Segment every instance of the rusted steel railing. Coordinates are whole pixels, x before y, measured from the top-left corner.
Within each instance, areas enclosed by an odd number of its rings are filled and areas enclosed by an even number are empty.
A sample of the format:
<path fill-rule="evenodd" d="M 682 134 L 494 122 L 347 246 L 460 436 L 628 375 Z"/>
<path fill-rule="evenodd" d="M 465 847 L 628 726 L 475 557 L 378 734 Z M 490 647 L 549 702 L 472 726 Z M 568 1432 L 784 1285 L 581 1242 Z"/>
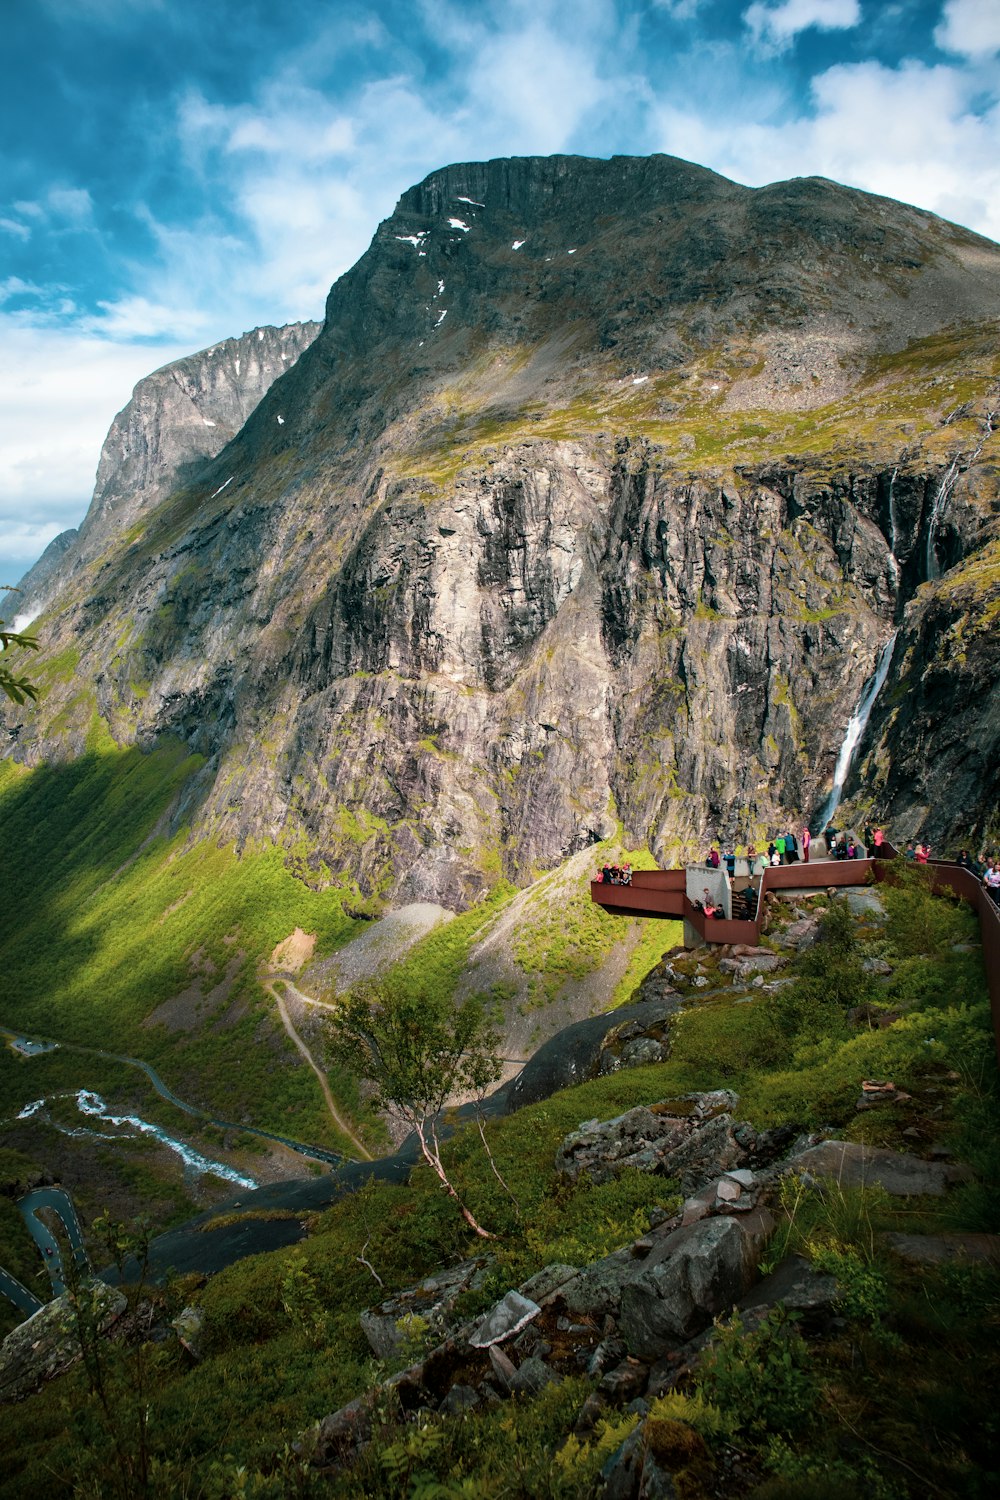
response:
<path fill-rule="evenodd" d="M 591 882 L 591 899 L 608 911 L 628 916 L 686 920 L 705 942 L 759 945 L 765 913 L 764 898 L 768 891 L 838 888 L 866 885 L 870 880 L 891 881 L 898 851 L 886 840 L 875 858 L 856 860 L 818 860 L 768 867 L 760 876 L 757 914 L 754 920 L 707 918 L 686 896 L 686 871 L 682 869 L 633 872 L 630 885 L 617 885 L 600 881 Z M 975 875 L 952 862 L 935 860 L 925 864 L 935 889 L 969 902 L 978 915 L 998 1065 L 1000 1062 L 1000 911 Z"/>

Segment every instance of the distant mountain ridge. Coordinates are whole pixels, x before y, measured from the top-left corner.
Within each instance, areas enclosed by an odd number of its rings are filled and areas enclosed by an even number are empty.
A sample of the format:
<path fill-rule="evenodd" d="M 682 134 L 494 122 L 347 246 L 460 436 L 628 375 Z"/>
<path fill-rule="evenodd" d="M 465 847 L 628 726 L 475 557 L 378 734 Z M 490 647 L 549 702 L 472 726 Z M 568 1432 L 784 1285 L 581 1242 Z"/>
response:
<path fill-rule="evenodd" d="M 216 455 L 243 425 L 272 383 L 288 369 L 319 332 L 320 323 L 308 322 L 277 327 L 265 325 L 159 368 L 137 384 L 128 403 L 116 417 L 101 448 L 93 499 L 81 527 L 61 533 L 20 581 L 21 605 L 30 611 L 52 596 L 71 571 L 101 553 L 204 462 Z"/>
<path fill-rule="evenodd" d="M 996 820 L 999 720 L 990 614 L 996 586 L 987 568 L 953 599 L 948 580 L 997 545 L 996 318 L 1000 313 L 1000 247 L 921 211 L 813 178 L 751 190 L 673 158 L 549 158 L 451 165 L 406 192 L 359 262 L 331 289 L 324 327 L 214 458 L 181 459 L 160 484 L 126 421 L 112 429 L 74 572 L 44 621 L 51 649 L 80 655 L 72 682 L 52 682 L 44 707 L 12 753 L 29 761 L 77 753 L 95 713 L 120 744 L 175 734 L 208 760 L 197 827 L 240 842 L 264 836 L 307 849 L 310 864 L 356 883 L 362 895 L 466 905 L 503 872 L 520 882 L 616 828 L 668 860 L 712 834 L 753 837 L 821 805 L 847 720 L 891 630 L 900 629 L 894 671 L 873 713 L 849 794 L 862 785 L 881 816 L 915 822 L 936 838 Z M 922 752 L 902 783 L 892 769 L 918 734 Z M 952 734 L 956 701 L 964 704 L 961 742 Z"/>

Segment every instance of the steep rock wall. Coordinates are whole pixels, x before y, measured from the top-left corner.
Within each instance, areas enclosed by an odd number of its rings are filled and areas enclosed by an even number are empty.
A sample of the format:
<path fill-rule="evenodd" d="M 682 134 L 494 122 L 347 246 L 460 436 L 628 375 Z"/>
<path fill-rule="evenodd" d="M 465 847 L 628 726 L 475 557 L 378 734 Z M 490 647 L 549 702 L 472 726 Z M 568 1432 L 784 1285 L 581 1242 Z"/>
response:
<path fill-rule="evenodd" d="M 712 835 L 756 837 L 822 803 L 845 726 L 889 633 L 903 620 L 929 650 L 934 616 L 907 603 L 937 590 L 996 533 L 995 434 L 987 411 L 998 373 L 995 340 L 981 327 L 951 330 L 947 318 L 1000 308 L 1000 249 L 926 215 L 824 183 L 783 183 L 757 193 L 670 159 L 586 164 L 563 158 L 448 168 L 406 195 L 360 262 L 332 290 L 324 330 L 225 448 L 186 485 L 155 491 L 139 452 L 139 487 L 109 471 L 92 525 L 107 538 L 46 624 L 53 652 L 80 658 L 13 750 L 23 760 L 79 753 L 97 713 L 120 743 L 175 733 L 206 758 L 197 825 L 234 839 L 304 840 L 318 879 L 347 874 L 363 892 L 464 904 L 502 873 L 524 880 L 616 826 L 666 859 Z M 942 786 L 929 814 L 944 832 L 963 817 Z M 883 777 L 884 815 L 910 793 Z M 841 353 L 799 376 L 827 345 Z"/>

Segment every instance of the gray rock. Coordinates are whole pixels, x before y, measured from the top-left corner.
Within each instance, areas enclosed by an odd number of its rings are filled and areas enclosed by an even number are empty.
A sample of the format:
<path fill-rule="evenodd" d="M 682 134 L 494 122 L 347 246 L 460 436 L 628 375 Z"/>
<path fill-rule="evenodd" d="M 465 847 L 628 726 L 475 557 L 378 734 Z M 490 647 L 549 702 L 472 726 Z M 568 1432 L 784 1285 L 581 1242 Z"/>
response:
<path fill-rule="evenodd" d="M 650 1037 L 640 1037 L 625 1043 L 620 1054 L 620 1067 L 625 1068 L 645 1066 L 660 1062 L 668 1055 L 664 1044 Z"/>
<path fill-rule="evenodd" d="M 900 1257 L 915 1264 L 939 1264 L 955 1261 L 972 1263 L 1000 1265 L 1000 1235 L 988 1233 L 947 1233 L 936 1235 L 889 1232 L 882 1235 L 883 1242 Z"/>
<path fill-rule="evenodd" d="M 0 1401 L 14 1401 L 22 1399 L 50 1379 L 66 1370 L 80 1358 L 81 1350 L 71 1293 L 65 1293 L 46 1304 L 8 1334 L 0 1348 Z M 92 1314 L 101 1333 L 107 1332 L 125 1310 L 126 1299 L 122 1292 L 95 1278 L 85 1283 L 80 1296 L 90 1298 Z"/>
<path fill-rule="evenodd" d="M 482 1399 L 479 1393 L 471 1387 L 460 1383 L 451 1387 L 440 1405 L 439 1410 L 444 1413 L 451 1415 L 456 1415 L 481 1405 Z"/>
<path fill-rule="evenodd" d="M 625 1358 L 626 1352 L 625 1344 L 620 1338 L 612 1337 L 601 1340 L 591 1353 L 586 1368 L 588 1375 L 592 1376 L 598 1376 L 614 1365 L 618 1364 Z"/>
<path fill-rule="evenodd" d="M 558 1383 L 559 1378 L 539 1356 L 531 1356 L 522 1363 L 510 1378 L 509 1389 L 514 1393 L 533 1395 L 537 1394 L 549 1384 Z"/>
<path fill-rule="evenodd" d="M 628 1358 L 605 1372 L 600 1380 L 598 1388 L 613 1404 L 622 1405 L 640 1394 L 645 1388 L 648 1376 L 648 1367 L 636 1359 Z"/>
<path fill-rule="evenodd" d="M 645 1455 L 645 1437 L 641 1423 L 607 1460 L 601 1470 L 597 1492 L 601 1500 L 637 1500 Z"/>
<path fill-rule="evenodd" d="M 175 1330 L 182 1345 L 195 1360 L 200 1360 L 202 1353 L 202 1340 L 204 1320 L 204 1314 L 201 1308 L 187 1305 L 171 1322 L 171 1327 Z"/>
<path fill-rule="evenodd" d="M 410 1320 L 418 1319 L 426 1328 L 429 1337 L 439 1339 L 445 1335 L 454 1306 L 461 1294 L 474 1286 L 483 1273 L 486 1263 L 485 1258 L 477 1258 L 446 1269 L 428 1278 L 416 1286 L 387 1299 L 376 1308 L 364 1310 L 359 1316 L 360 1325 L 376 1357 L 387 1363 L 396 1361 L 410 1341 Z"/>
<path fill-rule="evenodd" d="M 824 1140 L 788 1158 L 783 1172 L 799 1172 L 822 1178 L 832 1178 L 845 1187 L 859 1187 L 875 1183 L 894 1196 L 943 1195 L 951 1185 L 966 1178 L 967 1174 L 963 1168 L 940 1162 L 929 1162 L 913 1156 L 851 1142 Z"/>
<path fill-rule="evenodd" d="M 540 1314 L 540 1305 L 513 1289 L 485 1315 L 467 1341 L 473 1348 L 485 1348 L 511 1338 Z"/>
<path fill-rule="evenodd" d="M 578 1268 L 559 1263 L 553 1263 L 543 1268 L 521 1284 L 519 1290 L 524 1297 L 542 1304 L 561 1286 L 578 1275 Z"/>
<path fill-rule="evenodd" d="M 877 892 L 866 888 L 860 889 L 848 889 L 846 893 L 846 900 L 852 912 L 856 915 L 867 915 L 884 918 L 886 914 L 884 906 Z"/>
<path fill-rule="evenodd" d="M 751 1188 L 755 1183 L 756 1179 L 752 1170 L 741 1168 L 735 1168 L 728 1171 L 725 1176 L 731 1179 L 744 1188 Z"/>
<path fill-rule="evenodd" d="M 804 951 L 814 945 L 817 940 L 819 929 L 819 915 L 808 915 L 789 924 L 781 933 L 781 939 L 784 944 L 800 952 Z"/>
<path fill-rule="evenodd" d="M 497 1345 L 491 1345 L 487 1348 L 491 1366 L 503 1388 L 510 1390 L 518 1369 Z"/>
<path fill-rule="evenodd" d="M 723 1169 L 735 1167 L 747 1157 L 729 1112 L 739 1100 L 728 1091 L 713 1091 L 630 1111 L 607 1122 L 587 1121 L 563 1140 L 556 1155 L 556 1170 L 572 1180 L 584 1174 L 596 1182 L 608 1180 L 628 1167 L 678 1177 L 688 1193 Z"/>
<path fill-rule="evenodd" d="M 816 1271 L 804 1257 L 790 1254 L 773 1271 L 754 1286 L 738 1303 L 740 1310 L 746 1313 L 757 1310 L 765 1310 L 782 1304 L 788 1311 L 811 1315 L 828 1311 L 837 1301 L 839 1294 L 838 1281 L 831 1275 Z"/>
<path fill-rule="evenodd" d="M 744 979 L 775 970 L 787 963 L 787 959 L 772 952 L 758 952 L 758 953 L 735 957 L 726 957 L 719 960 L 719 971 L 731 974 L 735 977 Z"/>
<path fill-rule="evenodd" d="M 654 1263 L 644 1268 L 621 1289 L 620 1331 L 631 1354 L 653 1360 L 688 1341 L 719 1313 L 733 1305 L 745 1289 L 746 1271 L 743 1239 L 738 1220 L 718 1216 L 675 1231 L 665 1243 Z"/>

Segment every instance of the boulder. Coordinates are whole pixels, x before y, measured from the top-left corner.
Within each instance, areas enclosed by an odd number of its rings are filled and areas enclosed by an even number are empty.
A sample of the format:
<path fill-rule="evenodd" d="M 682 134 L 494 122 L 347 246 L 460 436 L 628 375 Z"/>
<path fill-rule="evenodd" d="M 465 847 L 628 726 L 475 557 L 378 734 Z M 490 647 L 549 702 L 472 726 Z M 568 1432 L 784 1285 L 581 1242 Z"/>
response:
<path fill-rule="evenodd" d="M 508 1387 L 514 1394 L 536 1395 L 546 1386 L 557 1382 L 559 1378 L 540 1357 L 533 1355 L 524 1361 L 514 1372 L 508 1382 Z"/>
<path fill-rule="evenodd" d="M 800 952 L 804 951 L 814 945 L 818 937 L 820 919 L 818 914 L 804 916 L 790 923 L 781 933 L 782 943 Z"/>
<path fill-rule="evenodd" d="M 0 1347 L 0 1400 L 9 1402 L 22 1399 L 50 1379 L 68 1369 L 82 1355 L 71 1293 L 65 1293 L 46 1304 L 12 1331 Z M 95 1278 L 81 1287 L 81 1295 L 91 1295 L 93 1313 L 99 1332 L 103 1334 L 119 1319 L 127 1306 L 123 1292 Z"/>
<path fill-rule="evenodd" d="M 516 1078 L 504 1087 L 504 1109 L 509 1113 L 550 1096 L 554 1092 L 598 1076 L 605 1052 L 619 1057 L 625 1045 L 643 1035 L 663 1044 L 667 1036 L 670 1016 L 675 1013 L 681 1002 L 681 996 L 670 994 L 628 1005 L 612 1012 L 589 1018 L 566 1027 L 538 1049 Z"/>
<path fill-rule="evenodd" d="M 737 1304 L 742 1313 L 765 1312 L 781 1303 L 788 1311 L 800 1313 L 806 1321 L 829 1311 L 838 1299 L 840 1289 L 834 1276 L 815 1270 L 803 1256 L 792 1254 L 781 1261 L 774 1271 L 757 1283 Z"/>
<path fill-rule="evenodd" d="M 666 1237 L 647 1263 L 621 1288 L 620 1331 L 631 1354 L 653 1360 L 689 1341 L 719 1313 L 732 1306 L 750 1285 L 766 1237 L 774 1223 L 769 1214 L 759 1209 L 749 1216 L 708 1218 L 678 1229 Z"/>
<path fill-rule="evenodd" d="M 412 1321 L 418 1319 L 431 1337 L 440 1338 L 445 1334 L 451 1313 L 459 1296 L 468 1289 L 474 1289 L 481 1281 L 487 1266 L 486 1258 L 475 1258 L 427 1278 L 417 1286 L 387 1299 L 376 1308 L 363 1311 L 359 1316 L 360 1325 L 376 1357 L 388 1363 L 395 1361 L 405 1349 L 409 1340 Z"/>
<path fill-rule="evenodd" d="M 914 1264 L 939 1264 L 954 1261 L 1000 1265 L 1000 1235 L 988 1233 L 948 1233 L 932 1235 L 889 1232 L 882 1236 L 884 1243 L 899 1256 Z"/>
<path fill-rule="evenodd" d="M 796 1172 L 819 1178 L 833 1178 L 842 1186 L 850 1188 L 878 1184 L 893 1196 L 942 1196 L 951 1185 L 966 1178 L 967 1170 L 943 1162 L 926 1161 L 914 1156 L 852 1142 L 824 1140 L 789 1157 L 784 1166 L 784 1173 Z"/>
<path fill-rule="evenodd" d="M 204 1314 L 202 1309 L 194 1306 L 187 1306 L 171 1322 L 171 1326 L 176 1332 L 180 1343 L 197 1362 L 202 1356 L 202 1341 Z"/>
<path fill-rule="evenodd" d="M 693 1192 L 707 1180 L 746 1161 L 752 1130 L 745 1146 L 739 1137 L 748 1135 L 740 1126 L 734 1127 L 731 1113 L 739 1098 L 725 1089 L 661 1102 L 649 1108 L 638 1107 L 608 1121 L 588 1120 L 564 1139 L 556 1154 L 556 1170 L 573 1181 L 584 1174 L 596 1182 L 607 1181 L 628 1167 L 680 1178 L 684 1191 Z"/>
<path fill-rule="evenodd" d="M 848 889 L 846 893 L 846 900 L 851 911 L 856 915 L 884 918 L 886 914 L 884 906 L 880 897 L 875 890 L 863 888 Z"/>
<path fill-rule="evenodd" d="M 511 1338 L 538 1316 L 541 1310 L 538 1304 L 515 1290 L 510 1290 L 480 1321 L 470 1336 L 468 1342 L 473 1348 L 486 1348 Z"/>
<path fill-rule="evenodd" d="M 718 968 L 721 972 L 730 974 L 739 979 L 748 979 L 755 975 L 774 971 L 787 963 L 788 959 L 769 950 L 763 950 L 742 956 L 727 957 L 719 960 Z"/>

